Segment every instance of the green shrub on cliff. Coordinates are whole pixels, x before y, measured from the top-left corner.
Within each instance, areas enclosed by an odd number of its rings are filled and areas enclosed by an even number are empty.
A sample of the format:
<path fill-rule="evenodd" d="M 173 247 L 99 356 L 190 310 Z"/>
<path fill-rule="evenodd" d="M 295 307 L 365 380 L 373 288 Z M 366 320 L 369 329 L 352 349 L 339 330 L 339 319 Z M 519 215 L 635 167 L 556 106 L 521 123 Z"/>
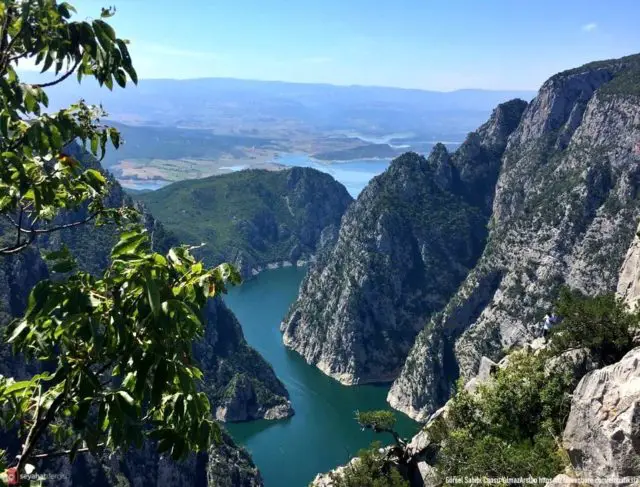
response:
<path fill-rule="evenodd" d="M 579 291 L 563 288 L 556 306 L 557 314 L 562 318 L 562 322 L 552 330 L 551 348 L 555 354 L 574 348 L 588 348 L 592 353 L 595 359 L 602 365 L 608 365 L 619 361 L 632 347 L 633 330 L 639 325 L 640 319 L 638 313 L 631 312 L 623 301 L 612 293 L 594 297 L 587 297 Z"/>
<path fill-rule="evenodd" d="M 570 403 L 569 394 L 573 386 L 573 377 L 560 373 L 545 372 L 545 358 L 541 355 L 534 355 L 517 352 L 512 355 L 508 366 L 497 371 L 493 380 L 479 386 L 474 394 L 460 387 L 453 399 L 447 421 L 449 428 L 438 457 L 438 469 L 443 478 L 457 476 L 519 477 L 523 476 L 552 477 L 563 469 L 563 459 L 557 441 L 569 411 Z"/>
<path fill-rule="evenodd" d="M 356 458 L 339 472 L 331 472 L 329 475 L 335 487 L 409 487 L 409 482 L 404 478 L 414 476 L 416 466 L 407 450 L 407 444 L 395 430 L 396 418 L 393 412 L 385 410 L 378 410 L 374 411 L 356 411 L 356 420 L 363 430 L 369 429 L 377 433 L 386 433 L 393 436 L 395 444 L 382 449 L 381 442 L 373 442 L 369 448 L 361 450 Z"/>
<path fill-rule="evenodd" d="M 382 450 L 380 443 L 373 443 L 370 448 L 361 450 L 355 460 L 344 468 L 341 473 L 330 473 L 329 475 L 332 480 L 334 487 L 409 487 L 410 483 L 404 480 L 397 468 L 392 463 L 388 461 L 386 452 Z"/>

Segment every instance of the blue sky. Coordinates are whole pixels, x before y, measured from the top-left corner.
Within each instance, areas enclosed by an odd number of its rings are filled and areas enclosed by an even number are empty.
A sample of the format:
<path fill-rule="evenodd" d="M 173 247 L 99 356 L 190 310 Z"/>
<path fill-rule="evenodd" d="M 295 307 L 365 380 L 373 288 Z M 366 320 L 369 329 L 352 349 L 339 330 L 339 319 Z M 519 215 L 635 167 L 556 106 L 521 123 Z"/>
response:
<path fill-rule="evenodd" d="M 217 0 L 71 0 L 82 17 L 98 16 L 101 5 L 115 5 L 119 11 L 111 21 L 120 36 L 131 40 L 134 61 L 141 78 L 183 78 L 216 77 L 389 86 L 441 90 L 468 88 L 499 89 L 537 89 L 545 79 L 556 72 L 594 60 L 640 52 L 640 0 L 634 0 Z"/>

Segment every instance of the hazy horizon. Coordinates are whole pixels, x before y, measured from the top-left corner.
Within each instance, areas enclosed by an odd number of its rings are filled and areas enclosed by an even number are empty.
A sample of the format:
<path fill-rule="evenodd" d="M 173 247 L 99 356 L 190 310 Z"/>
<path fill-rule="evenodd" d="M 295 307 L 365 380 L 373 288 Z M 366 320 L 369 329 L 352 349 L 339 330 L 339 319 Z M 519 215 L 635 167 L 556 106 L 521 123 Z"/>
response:
<path fill-rule="evenodd" d="M 534 93 L 538 91 L 539 87 L 535 89 L 528 89 L 506 88 L 502 89 L 496 88 L 487 88 L 469 87 L 446 90 L 442 90 L 422 88 L 409 88 L 398 86 L 367 84 L 346 84 L 326 82 L 302 81 L 290 81 L 277 79 L 244 78 L 228 76 L 201 76 L 203 77 L 183 78 L 159 77 L 140 77 L 138 81 L 175 81 L 179 82 L 217 80 L 222 80 L 248 82 L 267 83 L 295 84 L 306 85 L 325 86 L 347 88 L 375 88 L 396 90 L 441 93 L 451 93 L 467 91 L 488 92 L 507 92 Z"/>

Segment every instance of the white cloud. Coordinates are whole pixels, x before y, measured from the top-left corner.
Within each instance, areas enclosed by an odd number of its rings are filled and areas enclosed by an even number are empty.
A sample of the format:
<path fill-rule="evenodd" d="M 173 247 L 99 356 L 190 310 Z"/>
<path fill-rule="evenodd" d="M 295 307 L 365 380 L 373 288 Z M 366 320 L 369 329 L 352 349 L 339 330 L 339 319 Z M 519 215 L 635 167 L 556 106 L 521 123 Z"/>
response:
<path fill-rule="evenodd" d="M 582 30 L 586 32 L 591 32 L 595 31 L 598 27 L 597 23 L 591 22 L 593 23 L 588 23 L 582 26 Z"/>

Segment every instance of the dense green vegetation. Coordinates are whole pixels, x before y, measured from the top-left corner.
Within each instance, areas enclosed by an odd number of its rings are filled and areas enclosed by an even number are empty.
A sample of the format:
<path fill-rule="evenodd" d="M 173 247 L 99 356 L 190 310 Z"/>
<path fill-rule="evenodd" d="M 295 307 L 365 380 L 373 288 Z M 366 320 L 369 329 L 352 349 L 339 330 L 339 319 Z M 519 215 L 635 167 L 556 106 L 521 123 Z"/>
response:
<path fill-rule="evenodd" d="M 438 456 L 438 469 L 443 478 L 454 476 L 520 477 L 524 476 L 551 477 L 561 472 L 566 460 L 559 441 L 570 409 L 570 395 L 578 380 L 566 367 L 550 365 L 550 360 L 563 360 L 561 355 L 570 350 L 586 348 L 598 365 L 603 366 L 620 360 L 632 347 L 632 334 L 640 322 L 638 314 L 629 310 L 625 303 L 612 294 L 592 297 L 564 288 L 560 293 L 555 309 L 563 321 L 552 330 L 550 345 L 540 353 L 513 352 L 506 367 L 498 369 L 493 379 L 479 386 L 475 393 L 467 392 L 460 383 L 446 421 L 446 432 L 441 440 L 443 447 Z"/>
<path fill-rule="evenodd" d="M 438 470 L 442 477 L 458 476 L 497 477 L 552 477 L 562 470 L 563 459 L 556 440 L 561 434 L 570 406 L 570 393 L 574 384 L 573 378 L 565 374 L 548 374 L 545 370 L 545 356 L 515 352 L 506 368 L 498 370 L 493 380 L 481 385 L 475 393 L 468 392 L 459 383 L 459 389 L 453 399 L 447 421 L 447 432 L 442 449 L 438 456 Z"/>
<path fill-rule="evenodd" d="M 640 59 L 632 68 L 625 71 L 614 77 L 612 81 L 603 86 L 601 90 L 602 94 L 619 94 L 640 96 Z"/>
<path fill-rule="evenodd" d="M 30 1 L 6 0 L 0 3 L 0 209 L 1 220 L 0 277 L 11 279 L 17 263 L 35 266 L 37 277 L 23 276 L 18 288 L 35 283 L 25 304 L 20 302 L 19 292 L 9 289 L 9 310 L 1 309 L 2 320 L 24 310 L 24 315 L 9 324 L 6 339 L 19 358 L 41 370 L 22 369 L 19 377 L 0 376 L 0 426 L 14 442 L 17 463 L 11 465 L 19 475 L 32 468 L 27 465 L 52 457 L 67 456 L 72 463 L 78 453 L 142 447 L 146 439 L 153 439 L 158 450 L 179 459 L 192 452 L 205 451 L 220 432 L 211 417 L 208 397 L 198 389 L 203 374 L 193 363 L 192 343 L 205 334 L 201 314 L 208 299 L 224 292 L 226 282 L 239 282 L 238 273 L 226 263 L 209 270 L 193 258 L 186 247 L 174 247 L 164 254 L 151 249 L 157 243 L 137 221 L 141 216 L 134 208 L 110 206 L 111 199 L 121 197 L 95 162 L 86 165 L 74 155 L 74 141 L 81 140 L 95 156 L 104 156 L 109 141 L 117 148 L 121 138 L 117 129 L 100 125 L 103 108 L 86 105 L 83 101 L 57 112 L 47 112 L 48 99 L 45 89 L 60 84 L 74 74 L 78 81 L 90 76 L 109 89 L 138 81 L 125 40 L 119 39 L 106 20 L 114 14 L 114 9 L 103 9 L 98 20 L 74 21 L 72 5 L 51 0 Z M 120 232 L 106 263 L 94 262 L 91 271 L 79 270 L 74 257 L 66 246 L 55 245 L 56 239 L 91 222 L 116 224 Z M 27 59 L 54 77 L 44 83 L 21 83 L 15 69 L 17 61 Z M 97 240 L 101 233 L 95 233 L 93 243 L 85 248 L 69 238 L 85 262 L 98 260 L 91 250 L 111 243 Z M 54 244 L 55 251 L 43 252 L 47 270 L 33 244 Z"/>
<path fill-rule="evenodd" d="M 550 78 L 553 82 L 571 75 L 601 68 L 609 68 L 612 64 L 629 65 L 634 65 L 640 62 L 640 54 L 634 54 L 615 59 L 611 59 L 595 61 L 588 63 L 578 67 L 566 70 L 556 74 Z"/>
<path fill-rule="evenodd" d="M 577 290 L 561 289 L 555 310 L 563 321 L 552 330 L 549 345 L 540 351 L 520 350 L 510 353 L 507 364 L 496 369 L 490 378 L 471 391 L 460 381 L 445 414 L 428 424 L 426 431 L 431 443 L 438 446 L 435 464 L 437 475 L 443 481 L 448 477 L 465 478 L 489 478 L 553 477 L 562 471 L 568 460 L 560 442 L 571 405 L 571 394 L 581 376 L 574 376 L 572 367 L 567 365 L 573 359 L 563 356 L 566 351 L 585 349 L 599 367 L 616 362 L 633 348 L 632 337 L 640 325 L 640 315 L 612 294 L 588 297 Z M 378 483 L 362 485 L 404 485 L 393 483 L 403 479 L 412 463 L 402 452 L 406 452 L 404 441 L 397 439 L 396 446 L 382 453 L 373 448 L 361 453 L 361 460 L 350 465 L 345 471 L 344 486 L 356 485 L 368 475 Z M 385 411 L 358 413 L 357 418 L 362 427 L 393 434 L 394 415 Z M 395 468 L 398 475 L 390 473 Z"/>
<path fill-rule="evenodd" d="M 551 355 L 514 352 L 507 366 L 498 370 L 492 379 L 482 384 L 474 392 L 466 391 L 461 382 L 450 404 L 447 413 L 428 425 L 428 436 L 436 446 L 436 470 L 438 478 L 457 477 L 546 477 L 550 478 L 562 471 L 566 461 L 559 442 L 570 407 L 570 394 L 576 382 L 570 373 L 547 369 L 547 360 Z M 359 454 L 359 460 L 349 465 L 342 473 L 342 486 L 354 486 L 368 478 L 362 485 L 383 486 L 409 485 L 411 468 L 416 462 L 406 451 L 406 445 L 400 442 L 394 448 L 379 451 L 375 445 Z M 380 432 L 392 431 L 393 415 L 383 411 L 358 416 L 363 425 Z"/>
<path fill-rule="evenodd" d="M 328 225 L 338 225 L 341 217 L 351 200 L 345 188 L 328 175 L 309 168 L 294 168 L 283 171 L 248 170 L 199 180 L 178 182 L 160 190 L 137 196 L 169 229 L 178 233 L 190 244 L 207 244 L 197 253 L 208 263 L 213 264 L 221 260 L 236 259 L 239 253 L 253 265 L 263 265 L 273 262 L 307 257 L 314 252 L 322 229 Z"/>
<path fill-rule="evenodd" d="M 602 367 L 619 361 L 632 348 L 633 336 L 640 324 L 640 315 L 636 312 L 631 312 L 621 298 L 616 297 L 613 293 L 594 297 L 589 297 L 576 290 L 562 288 L 556 307 L 558 315 L 562 317 L 562 322 L 552 330 L 552 349 L 556 354 L 568 349 L 579 348 L 586 348 L 590 350 L 593 357 Z"/>
<path fill-rule="evenodd" d="M 381 447 L 381 443 L 373 443 L 370 448 L 361 450 L 355 460 L 344 468 L 343 472 L 330 474 L 334 487 L 409 487 L 409 482 L 403 478 L 398 470 L 387 459 L 387 455 Z"/>
<path fill-rule="evenodd" d="M 396 444 L 392 446 L 383 448 L 380 442 L 373 442 L 369 448 L 363 449 L 359 452 L 357 457 L 340 472 L 333 472 L 329 474 L 336 487 L 409 487 L 409 481 L 404 477 L 411 477 L 410 458 L 406 449 L 406 443 L 394 429 L 396 418 L 392 411 L 382 410 L 377 411 L 356 411 L 356 420 L 363 430 L 370 429 L 377 433 L 387 433 L 392 435 Z"/>
<path fill-rule="evenodd" d="M 111 264 L 100 279 L 80 271 L 63 280 L 43 280 L 31 292 L 24 317 L 12 324 L 8 341 L 28 360 L 38 360 L 55 364 L 53 374 L 43 373 L 24 381 L 3 378 L 0 382 L 0 397 L 3 405 L 2 428 L 9 429 L 17 422 L 21 423 L 20 435 L 26 438 L 19 467 L 31 458 L 46 431 L 75 455 L 78 449 L 95 451 L 99 447 L 115 448 L 134 444 L 140 447 L 145 437 L 157 439 L 160 451 L 169 451 L 175 459 L 189 452 L 205 450 L 217 429 L 210 418 L 208 399 L 196 387 L 203 373 L 192 364 L 192 343 L 205 332 L 199 314 L 207 299 L 224 290 L 224 282 L 229 279 L 235 282 L 239 280 L 227 264 L 209 272 L 183 248 L 172 249 L 166 256 L 151 252 L 148 237 L 135 228 L 124 233 L 112 251 Z M 47 255 L 53 273 L 64 274 L 73 271 L 74 263 L 68 251 L 64 249 Z"/>

